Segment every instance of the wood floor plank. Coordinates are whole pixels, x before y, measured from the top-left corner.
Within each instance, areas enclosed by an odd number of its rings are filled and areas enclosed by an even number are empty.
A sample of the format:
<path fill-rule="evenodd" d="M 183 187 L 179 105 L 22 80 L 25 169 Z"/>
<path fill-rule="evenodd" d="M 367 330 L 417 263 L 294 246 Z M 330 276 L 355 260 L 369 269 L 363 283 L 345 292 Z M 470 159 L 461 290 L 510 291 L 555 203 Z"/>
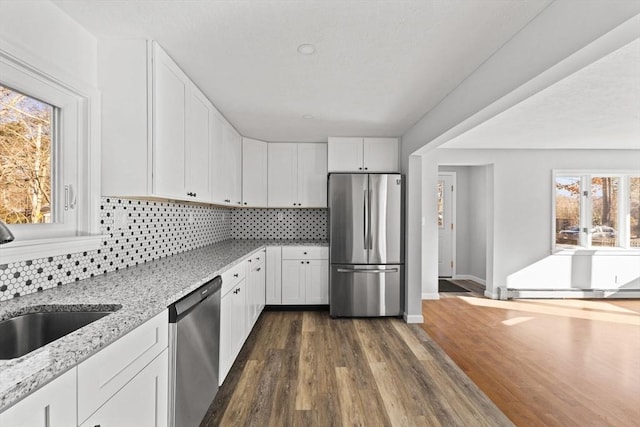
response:
<path fill-rule="evenodd" d="M 424 323 L 422 327 L 451 357 L 480 388 L 518 425 L 544 426 L 551 425 L 573 426 L 586 425 L 634 426 L 640 418 L 640 345 L 640 300 L 533 300 L 497 301 L 466 296 L 423 302 Z"/>
<path fill-rule="evenodd" d="M 207 426 L 229 425 L 272 426 L 383 426 L 440 425 L 453 426 L 479 420 L 475 425 L 486 425 L 505 416 L 494 406 L 485 405 L 486 396 L 479 392 L 469 394 L 468 384 L 459 385 L 455 382 L 466 378 L 460 369 L 433 351 L 437 347 L 422 329 L 413 330 L 396 319 L 331 319 L 326 312 L 264 312 L 259 320 L 237 359 L 202 425 Z M 451 379 L 447 377 L 453 371 L 440 363 L 453 365 L 458 373 Z M 468 396 L 457 396 L 456 393 L 468 393 Z"/>
<path fill-rule="evenodd" d="M 378 362 L 370 363 L 371 369 L 375 379 L 387 413 L 392 425 L 395 426 L 405 426 L 410 424 L 410 419 L 414 417 L 409 412 L 405 405 L 406 401 L 403 397 L 402 387 L 396 381 L 396 379 L 385 363 Z M 441 425 L 438 423 L 435 425 Z"/>
<path fill-rule="evenodd" d="M 253 401 L 256 391 L 254 384 L 255 379 L 259 377 L 264 364 L 264 361 L 248 360 L 246 364 L 241 378 L 237 385 L 237 387 L 232 396 L 229 404 L 221 421 L 221 425 L 246 425 L 253 407 Z"/>

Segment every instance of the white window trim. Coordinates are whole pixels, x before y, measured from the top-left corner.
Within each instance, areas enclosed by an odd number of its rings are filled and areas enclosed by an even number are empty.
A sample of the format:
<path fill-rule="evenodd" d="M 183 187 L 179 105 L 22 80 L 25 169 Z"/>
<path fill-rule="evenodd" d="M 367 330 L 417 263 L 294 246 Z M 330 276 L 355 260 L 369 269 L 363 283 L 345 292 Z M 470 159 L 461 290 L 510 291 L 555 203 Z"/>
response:
<path fill-rule="evenodd" d="M 581 193 L 585 187 L 584 177 L 596 177 L 611 176 L 620 177 L 621 195 L 629 186 L 629 176 L 640 176 L 640 170 L 582 169 L 562 170 L 552 170 L 551 183 L 552 210 L 551 215 L 551 253 L 559 255 L 583 256 L 606 255 L 628 255 L 637 256 L 640 252 L 640 248 L 636 248 L 620 246 L 612 247 L 591 246 L 589 241 L 586 246 L 577 246 L 573 248 L 562 247 L 556 246 L 556 196 L 555 185 L 557 176 L 581 176 Z M 619 201 L 618 218 L 618 242 L 624 241 L 625 246 L 629 241 L 628 231 L 629 227 L 629 215 L 630 209 L 628 197 L 621 197 Z M 582 212 L 591 212 L 591 199 L 580 196 L 580 228 L 590 228 L 592 224 L 588 224 L 588 218 Z M 584 242 L 585 237 L 581 233 L 580 241 Z"/>
<path fill-rule="evenodd" d="M 49 61 L 3 40 L 0 56 L 0 66 L 3 83 L 14 89 L 19 90 L 51 104 L 64 108 L 63 114 L 71 115 L 72 120 L 64 121 L 60 130 L 67 137 L 71 136 L 75 141 L 74 153 L 70 154 L 76 163 L 74 174 L 60 177 L 55 184 L 58 197 L 63 196 L 63 184 L 70 183 L 76 188 L 77 200 L 76 209 L 71 213 L 73 226 L 68 228 L 68 216 L 66 217 L 67 227 L 56 224 L 41 224 L 8 226 L 16 237 L 14 242 L 0 245 L 0 264 L 99 249 L 102 239 L 99 222 L 100 186 L 100 98 L 98 90 L 90 85 L 80 81 Z M 32 83 L 44 90 L 42 94 L 33 94 L 23 89 Z"/>

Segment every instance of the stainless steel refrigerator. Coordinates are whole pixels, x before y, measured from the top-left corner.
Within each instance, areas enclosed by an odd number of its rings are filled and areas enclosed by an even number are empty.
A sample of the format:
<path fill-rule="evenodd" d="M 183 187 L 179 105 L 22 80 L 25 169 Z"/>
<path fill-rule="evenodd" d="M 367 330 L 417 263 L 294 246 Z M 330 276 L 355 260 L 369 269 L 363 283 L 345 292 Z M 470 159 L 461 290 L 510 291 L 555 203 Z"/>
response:
<path fill-rule="evenodd" d="M 328 191 L 329 205 L 330 255 L 330 315 L 337 317 L 398 316 L 403 314 L 404 298 L 404 206 L 403 176 L 399 174 L 351 174 L 335 173 L 329 175 Z"/>

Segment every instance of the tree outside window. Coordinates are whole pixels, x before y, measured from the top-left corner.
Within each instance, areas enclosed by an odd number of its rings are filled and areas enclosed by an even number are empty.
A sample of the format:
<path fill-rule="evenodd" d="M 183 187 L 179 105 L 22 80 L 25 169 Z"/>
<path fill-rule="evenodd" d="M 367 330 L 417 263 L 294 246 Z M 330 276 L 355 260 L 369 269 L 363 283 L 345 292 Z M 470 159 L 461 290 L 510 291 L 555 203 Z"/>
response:
<path fill-rule="evenodd" d="M 555 198 L 555 244 L 559 247 L 640 247 L 640 177 L 626 174 L 610 175 L 570 174 L 572 175 L 557 175 L 554 182 Z"/>
<path fill-rule="evenodd" d="M 52 223 L 52 124 L 54 116 L 54 107 L 41 101 L 0 85 L 0 220 L 9 224 Z"/>

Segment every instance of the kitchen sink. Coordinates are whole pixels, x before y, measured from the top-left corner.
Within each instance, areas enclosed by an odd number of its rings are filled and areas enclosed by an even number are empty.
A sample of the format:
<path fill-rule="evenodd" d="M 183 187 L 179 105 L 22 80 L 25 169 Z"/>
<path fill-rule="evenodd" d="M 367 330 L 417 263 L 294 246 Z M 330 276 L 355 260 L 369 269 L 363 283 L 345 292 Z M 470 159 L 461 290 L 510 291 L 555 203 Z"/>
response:
<path fill-rule="evenodd" d="M 0 322 L 0 359 L 13 359 L 24 355 L 112 313 L 114 311 L 69 311 L 37 312 L 20 315 Z"/>

